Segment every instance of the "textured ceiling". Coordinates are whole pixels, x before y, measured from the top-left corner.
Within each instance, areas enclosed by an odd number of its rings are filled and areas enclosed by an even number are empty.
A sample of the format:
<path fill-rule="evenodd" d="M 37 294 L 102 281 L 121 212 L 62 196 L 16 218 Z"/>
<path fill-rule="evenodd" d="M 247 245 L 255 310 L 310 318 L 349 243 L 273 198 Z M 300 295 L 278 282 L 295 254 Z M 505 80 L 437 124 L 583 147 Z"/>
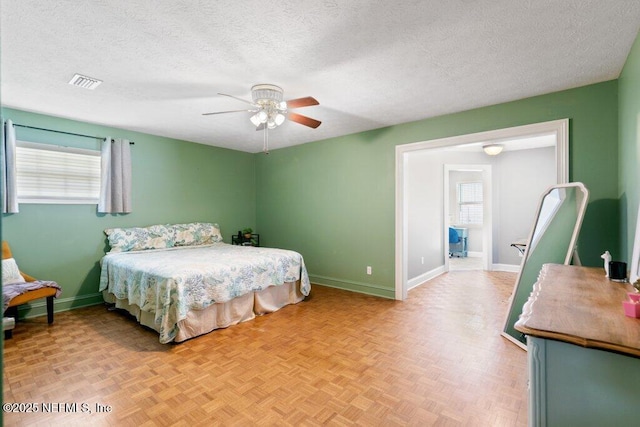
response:
<path fill-rule="evenodd" d="M 287 99 L 313 95 L 321 105 L 295 110 L 324 122 L 315 130 L 289 121 L 269 133 L 271 149 L 309 142 L 566 89 L 617 78 L 640 27 L 640 4 L 639 0 L 423 0 L 392 3 L 380 0 L 295 0 L 274 1 L 116 0 L 106 1 L 2 0 L 0 34 L 2 102 L 4 106 L 255 153 L 262 149 L 262 133 L 254 131 L 247 112 L 203 117 L 205 112 L 246 108 L 246 104 L 216 94 L 220 92 L 250 100 L 250 86 L 261 82 L 281 85 Z M 92 92 L 66 84 L 76 72 L 105 81 Z"/>

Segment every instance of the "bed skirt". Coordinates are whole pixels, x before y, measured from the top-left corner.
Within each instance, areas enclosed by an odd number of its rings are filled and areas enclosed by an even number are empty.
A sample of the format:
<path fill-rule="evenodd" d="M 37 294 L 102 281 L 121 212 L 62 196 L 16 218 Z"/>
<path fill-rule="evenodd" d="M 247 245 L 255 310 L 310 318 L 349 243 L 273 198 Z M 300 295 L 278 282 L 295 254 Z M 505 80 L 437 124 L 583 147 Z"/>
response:
<path fill-rule="evenodd" d="M 285 283 L 279 286 L 272 286 L 260 291 L 243 295 L 225 303 L 214 304 L 202 310 L 193 310 L 187 313 L 187 317 L 178 322 L 178 332 L 174 340 L 176 342 L 181 342 L 194 337 L 208 333 L 216 329 L 223 328 L 246 321 L 254 319 L 256 315 L 262 315 L 276 311 L 287 305 L 301 302 L 305 297 L 300 291 L 300 281 Z M 137 318 L 139 323 L 157 331 L 154 319 L 154 313 L 141 310 L 136 304 L 129 304 L 128 299 L 119 299 L 106 290 L 102 292 L 105 302 L 115 304 L 116 308 L 125 310 Z"/>

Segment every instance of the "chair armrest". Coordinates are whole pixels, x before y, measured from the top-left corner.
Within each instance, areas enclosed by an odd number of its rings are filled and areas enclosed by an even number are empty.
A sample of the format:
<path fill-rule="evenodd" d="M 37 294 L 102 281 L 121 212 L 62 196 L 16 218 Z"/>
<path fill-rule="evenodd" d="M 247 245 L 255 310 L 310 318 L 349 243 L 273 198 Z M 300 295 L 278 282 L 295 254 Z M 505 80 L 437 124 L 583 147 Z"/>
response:
<path fill-rule="evenodd" d="M 22 272 L 20 272 L 23 277 L 24 278 L 26 282 L 33 282 L 39 280 L 35 278 L 34 277 L 29 275 Z"/>

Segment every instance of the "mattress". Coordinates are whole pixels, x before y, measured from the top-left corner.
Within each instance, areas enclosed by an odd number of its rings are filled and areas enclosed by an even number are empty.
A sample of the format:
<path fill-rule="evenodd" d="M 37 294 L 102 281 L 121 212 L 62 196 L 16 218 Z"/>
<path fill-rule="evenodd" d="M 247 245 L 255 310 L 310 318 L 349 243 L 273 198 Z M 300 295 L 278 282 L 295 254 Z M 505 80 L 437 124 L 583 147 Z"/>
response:
<path fill-rule="evenodd" d="M 310 293 L 310 282 L 302 256 L 294 251 L 280 249 L 237 246 L 221 243 L 210 245 L 139 251 L 110 253 L 102 257 L 100 287 L 107 302 L 112 302 L 134 314 L 140 322 L 158 331 L 161 343 L 178 342 L 218 328 L 251 319 L 255 315 L 277 310 L 284 305 L 299 302 Z"/>

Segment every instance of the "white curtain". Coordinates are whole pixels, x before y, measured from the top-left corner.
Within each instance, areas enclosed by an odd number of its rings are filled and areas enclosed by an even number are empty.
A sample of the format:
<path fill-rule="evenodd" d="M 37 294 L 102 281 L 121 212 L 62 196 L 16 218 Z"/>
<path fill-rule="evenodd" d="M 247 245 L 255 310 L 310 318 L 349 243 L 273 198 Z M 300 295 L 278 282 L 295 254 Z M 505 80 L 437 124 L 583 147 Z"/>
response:
<path fill-rule="evenodd" d="M 131 213 L 131 168 L 130 141 L 123 139 L 112 139 L 108 137 L 102 142 L 101 163 L 101 185 L 100 198 L 98 206 L 98 212 L 103 213 Z"/>
<path fill-rule="evenodd" d="M 16 139 L 15 128 L 11 120 L 6 120 L 4 127 L 4 136 L 0 151 L 0 164 L 2 180 L 2 213 L 19 213 L 17 197 L 16 168 Z"/>

